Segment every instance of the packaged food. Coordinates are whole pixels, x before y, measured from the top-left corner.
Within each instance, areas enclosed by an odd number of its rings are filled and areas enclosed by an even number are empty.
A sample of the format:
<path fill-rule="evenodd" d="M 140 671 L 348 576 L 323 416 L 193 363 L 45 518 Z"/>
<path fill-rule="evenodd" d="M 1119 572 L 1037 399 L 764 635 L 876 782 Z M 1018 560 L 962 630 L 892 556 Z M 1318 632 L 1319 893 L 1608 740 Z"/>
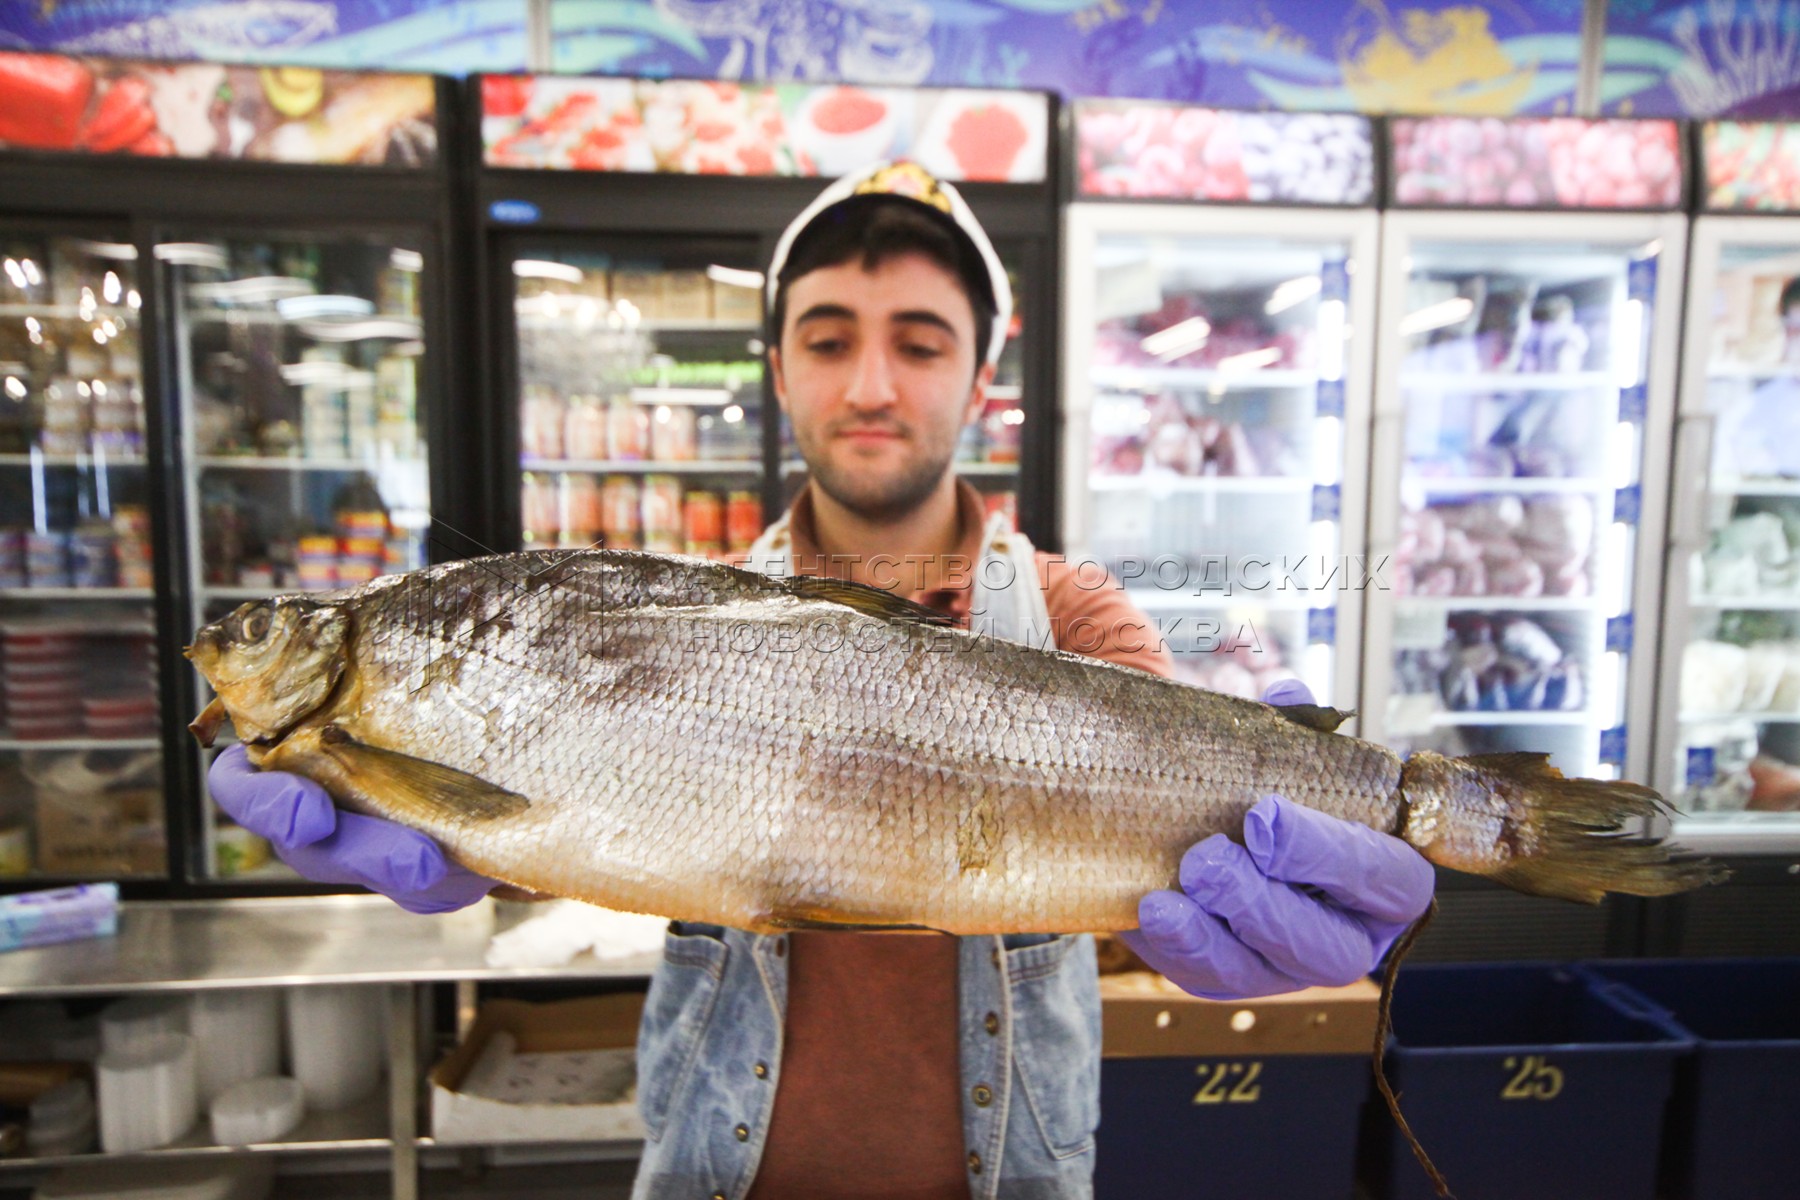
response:
<path fill-rule="evenodd" d="M 625 396 L 615 396 L 608 405 L 607 424 L 607 458 L 623 461 L 637 461 L 645 458 L 648 438 L 648 413 Z"/>
<path fill-rule="evenodd" d="M 697 455 L 696 414 L 691 406 L 662 404 L 655 406 L 650 423 L 650 458 L 660 462 L 676 462 L 693 461 Z"/>
<path fill-rule="evenodd" d="M 669 271 L 660 275 L 660 317 L 665 320 L 702 322 L 712 320 L 712 283 L 703 271 Z"/>
<path fill-rule="evenodd" d="M 578 460 L 597 460 L 606 458 L 609 452 L 610 416 L 608 407 L 595 395 L 572 397 L 568 405 L 563 438 L 563 448 L 568 458 Z"/>
<path fill-rule="evenodd" d="M 761 501 L 755 492 L 747 491 L 734 491 L 728 495 L 725 513 L 725 533 L 727 547 L 734 552 L 747 550 L 761 533 L 763 526 Z"/>
<path fill-rule="evenodd" d="M 391 354 L 379 360 L 376 369 L 377 443 L 386 455 L 402 460 L 417 459 L 420 454 L 417 420 L 417 359 L 408 356 Z"/>
<path fill-rule="evenodd" d="M 616 475 L 606 477 L 602 488 L 600 526 L 601 537 L 605 547 L 619 549 L 634 549 L 640 546 L 641 512 L 641 496 L 637 481 L 628 476 Z"/>
<path fill-rule="evenodd" d="M 678 477 L 666 475 L 645 476 L 643 487 L 642 510 L 643 549 L 667 553 L 679 553 L 682 540 L 682 487 Z"/>
<path fill-rule="evenodd" d="M 528 547 L 539 547 L 555 543 L 559 530 L 556 485 L 553 476 L 540 472 L 525 472 L 522 478 L 521 520 L 524 538 Z"/>
<path fill-rule="evenodd" d="M 558 475 L 559 545 L 578 547 L 587 546 L 599 539 L 602 523 L 602 505 L 601 490 L 593 476 L 585 473 L 570 472 Z"/>
<path fill-rule="evenodd" d="M 564 437 L 566 414 L 564 401 L 545 385 L 533 384 L 526 386 L 521 408 L 521 448 L 523 455 L 529 458 L 559 459 L 564 457 Z"/>
<path fill-rule="evenodd" d="M 742 325 L 757 324 L 762 320 L 761 293 L 759 288 L 715 283 L 712 290 L 713 319 L 718 322 Z"/>
<path fill-rule="evenodd" d="M 719 554 L 724 548 L 724 507 L 718 494 L 704 491 L 689 491 L 684 498 L 683 511 L 683 534 L 684 552 L 692 555 L 711 556 Z"/>

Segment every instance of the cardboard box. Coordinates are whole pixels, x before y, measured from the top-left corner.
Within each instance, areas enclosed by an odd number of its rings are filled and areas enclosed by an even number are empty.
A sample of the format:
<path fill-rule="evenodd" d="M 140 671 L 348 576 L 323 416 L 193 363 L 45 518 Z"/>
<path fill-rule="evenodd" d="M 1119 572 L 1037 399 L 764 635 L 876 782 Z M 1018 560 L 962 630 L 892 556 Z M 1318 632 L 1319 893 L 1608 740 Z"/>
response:
<path fill-rule="evenodd" d="M 144 788 L 119 788 L 93 793 L 70 793 L 40 788 L 35 791 L 36 868 L 45 873 L 102 877 L 161 873 L 167 870 L 166 846 L 161 822 L 163 797 L 160 790 Z"/>
<path fill-rule="evenodd" d="M 484 1003 L 465 1041 L 430 1072 L 433 1138 L 440 1143 L 603 1141 L 641 1139 L 646 1133 L 634 1099 L 612 1104 L 515 1104 L 472 1095 L 458 1090 L 493 1036 L 509 1033 L 521 1055 L 634 1047 L 644 998 L 641 993 L 624 993 L 551 1003 L 500 1000 Z"/>
<path fill-rule="evenodd" d="M 1103 1057 L 1217 1057 L 1290 1055 L 1370 1054 L 1373 1046 L 1379 988 L 1365 979 L 1340 988 L 1317 988 L 1245 1001 L 1214 1001 L 1192 997 L 1161 976 L 1147 971 L 1105 976 L 1101 978 Z"/>

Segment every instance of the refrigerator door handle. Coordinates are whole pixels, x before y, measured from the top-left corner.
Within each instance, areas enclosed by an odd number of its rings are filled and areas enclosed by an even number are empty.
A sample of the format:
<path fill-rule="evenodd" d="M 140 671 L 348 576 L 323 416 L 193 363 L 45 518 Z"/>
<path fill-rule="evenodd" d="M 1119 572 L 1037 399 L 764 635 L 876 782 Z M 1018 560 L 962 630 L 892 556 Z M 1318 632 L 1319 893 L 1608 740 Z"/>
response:
<path fill-rule="evenodd" d="M 1691 494 L 1674 497 L 1677 507 L 1678 518 L 1671 522 L 1671 549 L 1691 550 L 1703 548 L 1709 540 L 1708 513 L 1710 494 L 1711 464 L 1716 418 L 1711 412 L 1682 418 L 1677 423 L 1676 479 L 1682 481 L 1694 481 L 1681 488 Z"/>

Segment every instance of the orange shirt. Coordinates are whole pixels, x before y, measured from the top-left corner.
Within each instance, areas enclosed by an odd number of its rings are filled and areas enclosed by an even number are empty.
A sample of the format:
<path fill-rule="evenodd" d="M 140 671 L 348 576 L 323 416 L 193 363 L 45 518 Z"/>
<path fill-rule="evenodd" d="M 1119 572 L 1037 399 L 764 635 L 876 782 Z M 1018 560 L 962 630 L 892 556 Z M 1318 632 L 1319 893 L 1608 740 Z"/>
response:
<path fill-rule="evenodd" d="M 969 1194 L 963 1133 L 958 1046 L 957 940 L 940 934 L 807 932 L 789 934 L 787 1014 L 775 1102 L 751 1200 L 804 1200 L 851 1197 L 885 1200 L 966 1200 Z M 1036 564 L 1057 647 L 1168 676 L 1173 672 L 1170 656 L 1158 643 L 1153 624 L 1103 571 L 1039 551 Z M 975 565 L 980 561 L 985 515 L 979 492 L 958 481 L 959 549 L 945 561 L 871 563 L 871 573 L 894 590 L 967 623 Z M 796 574 L 847 576 L 849 563 L 828 561 L 817 548 L 809 487 L 788 513 L 793 563 Z"/>

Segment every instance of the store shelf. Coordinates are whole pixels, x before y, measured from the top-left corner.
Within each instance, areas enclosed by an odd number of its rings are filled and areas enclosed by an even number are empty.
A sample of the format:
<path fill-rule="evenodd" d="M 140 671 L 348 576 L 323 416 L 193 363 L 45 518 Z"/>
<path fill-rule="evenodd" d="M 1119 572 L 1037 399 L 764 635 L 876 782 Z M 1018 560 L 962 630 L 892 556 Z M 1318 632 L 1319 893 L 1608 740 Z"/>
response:
<path fill-rule="evenodd" d="M 130 902 L 122 906 L 118 935 L 0 954 L 0 995 L 101 995 L 129 991 L 337 983 L 407 984 L 417 982 L 535 978 L 646 978 L 656 965 L 658 952 L 602 961 L 587 952 L 561 967 L 493 968 L 485 960 L 497 909 L 489 900 L 454 915 L 411 915 L 383 897 L 369 894 L 255 899 Z M 498 925 L 505 926 L 529 917 L 531 905 L 517 905 Z"/>
<path fill-rule="evenodd" d="M 760 474 L 763 465 L 760 459 L 700 460 L 620 460 L 521 458 L 521 470 L 536 472 L 556 472 L 632 474 Z"/>
<path fill-rule="evenodd" d="M 124 601 L 147 601 L 154 598 L 154 590 L 149 588 L 107 587 L 24 587 L 20 588 L 0 588 L 0 600 L 40 600 L 49 601 L 86 600 Z"/>
<path fill-rule="evenodd" d="M 971 477 L 1005 477 L 1015 475 L 1019 472 L 1019 464 L 1015 462 L 979 462 L 960 461 L 951 463 L 953 472 L 959 475 Z M 800 461 L 793 461 L 782 464 L 782 473 L 785 478 L 806 474 L 808 469 L 805 463 Z"/>
<path fill-rule="evenodd" d="M 1177 492 L 1239 494 L 1269 494 L 1310 495 L 1315 485 L 1311 479 L 1284 477 L 1144 475 L 1117 476 L 1090 474 L 1088 481 L 1089 489 L 1096 491 L 1146 491 L 1162 493 Z"/>
<path fill-rule="evenodd" d="M 1443 597 L 1408 595 L 1395 599 L 1398 606 L 1419 609 L 1441 609 L 1447 611 L 1504 612 L 1566 612 L 1583 614 L 1596 613 L 1601 607 L 1600 599 L 1592 597 L 1519 597 L 1489 596 L 1477 597 Z"/>
<path fill-rule="evenodd" d="M 154 736 L 107 739 L 103 738 L 77 737 L 50 739 L 20 739 L 5 737 L 5 729 L 0 729 L 0 751 L 78 751 L 98 749 L 113 750 L 130 750 L 159 749 L 162 744 L 161 739 Z"/>
<path fill-rule="evenodd" d="M 571 311 L 552 314 L 542 310 L 542 302 L 537 296 L 515 300 L 517 321 L 520 328 L 569 328 L 582 332 L 622 335 L 639 334 L 761 334 L 764 328 L 763 322 L 723 321 L 707 319 L 682 320 L 676 319 L 643 319 L 616 327 L 610 324 L 599 300 L 581 296 L 559 296 L 559 308 L 566 302 Z M 584 315 L 577 308 L 585 300 L 592 300 L 596 308 Z"/>
<path fill-rule="evenodd" d="M 41 320 L 70 321 L 93 323 L 110 317 L 117 322 L 136 323 L 141 311 L 126 305 L 96 305 L 88 310 L 89 316 L 83 316 L 79 305 L 13 303 L 0 305 L 0 317 L 35 317 Z"/>
<path fill-rule="evenodd" d="M 0 1158 L 0 1169 L 49 1168 L 104 1161 L 110 1163 L 215 1157 L 244 1153 L 318 1153 L 391 1148 L 386 1089 L 378 1086 L 367 1098 L 336 1111 L 308 1111 L 293 1132 L 277 1141 L 236 1146 L 221 1146 L 210 1142 L 208 1121 L 204 1113 L 186 1135 L 167 1147 L 129 1153 L 101 1153 L 35 1158 Z"/>
<path fill-rule="evenodd" d="M 1432 727 L 1505 726 L 1588 726 L 1595 724 L 1593 714 L 1583 710 L 1562 711 L 1515 711 L 1511 712 L 1449 711 L 1434 713 L 1429 720 Z"/>
<path fill-rule="evenodd" d="M 294 585 L 265 587 L 205 586 L 200 589 L 200 595 L 203 602 L 211 600 L 234 600 L 238 601 L 262 599 L 280 595 L 339 590 L 339 585 L 334 584 L 328 587 L 307 588 Z"/>
<path fill-rule="evenodd" d="M 1746 720 L 1750 720 L 1760 724 L 1800 724 L 1800 713 L 1737 711 L 1724 712 L 1682 712 L 1678 719 L 1683 724 L 1713 723 Z"/>
<path fill-rule="evenodd" d="M 51 454 L 5 453 L 0 455 L 0 466 L 28 467 L 38 465 L 47 467 L 104 468 L 125 467 L 137 468 L 145 466 L 147 461 L 143 456 L 135 454 L 104 455 L 88 454 Z"/>
<path fill-rule="evenodd" d="M 424 466 L 423 460 L 407 458 L 369 458 L 365 459 L 301 457 L 215 456 L 198 456 L 194 461 L 202 469 L 231 470 L 311 471 L 339 473 L 373 471 L 398 468 L 407 469 Z"/>
<path fill-rule="evenodd" d="M 1229 596 L 1221 594 L 1195 594 L 1152 588 L 1125 588 L 1126 596 L 1134 605 L 1148 612 L 1193 611 L 1215 611 L 1246 608 L 1254 608 L 1297 613 L 1317 608 L 1333 608 L 1335 591 L 1325 588 L 1312 592 L 1295 589 L 1287 590 L 1266 589 L 1260 592 L 1245 592 Z"/>
<path fill-rule="evenodd" d="M 1506 392 L 1587 391 L 1597 389 L 1618 390 L 1618 380 L 1608 370 L 1570 373 L 1508 373 L 1402 372 L 1399 382 L 1402 389 L 1427 389 L 1442 392 Z"/>
<path fill-rule="evenodd" d="M 1162 388 L 1184 388 L 1236 390 L 1283 390 L 1315 387 L 1319 381 L 1318 372 L 1287 369 L 1266 369 L 1235 371 L 1195 368 L 1114 366 L 1090 368 L 1089 381 L 1098 386 L 1128 391 Z"/>
<path fill-rule="evenodd" d="M 1771 855 L 1800 853 L 1800 814 L 1779 812 L 1753 812 L 1737 811 L 1678 815 L 1673 819 L 1669 840 L 1689 853 Z"/>
<path fill-rule="evenodd" d="M 1716 496 L 1800 497 L 1800 480 L 1786 479 L 1759 480 L 1727 477 L 1714 479 L 1709 488 Z"/>
<path fill-rule="evenodd" d="M 1780 378 L 1800 378 L 1800 365 L 1781 363 L 1760 364 L 1740 362 L 1716 362 L 1707 367 L 1707 378 L 1762 380 Z"/>
<path fill-rule="evenodd" d="M 1472 477 L 1444 478 L 1409 475 L 1403 479 L 1402 490 L 1417 489 L 1429 495 L 1546 494 L 1600 494 L 1613 490 L 1613 486 L 1603 481 L 1587 478 L 1523 477 Z"/>
<path fill-rule="evenodd" d="M 1698 596 L 1690 598 L 1689 608 L 1754 611 L 1791 611 L 1800 612 L 1800 595 L 1784 596 L 1760 596 L 1738 597 Z"/>

